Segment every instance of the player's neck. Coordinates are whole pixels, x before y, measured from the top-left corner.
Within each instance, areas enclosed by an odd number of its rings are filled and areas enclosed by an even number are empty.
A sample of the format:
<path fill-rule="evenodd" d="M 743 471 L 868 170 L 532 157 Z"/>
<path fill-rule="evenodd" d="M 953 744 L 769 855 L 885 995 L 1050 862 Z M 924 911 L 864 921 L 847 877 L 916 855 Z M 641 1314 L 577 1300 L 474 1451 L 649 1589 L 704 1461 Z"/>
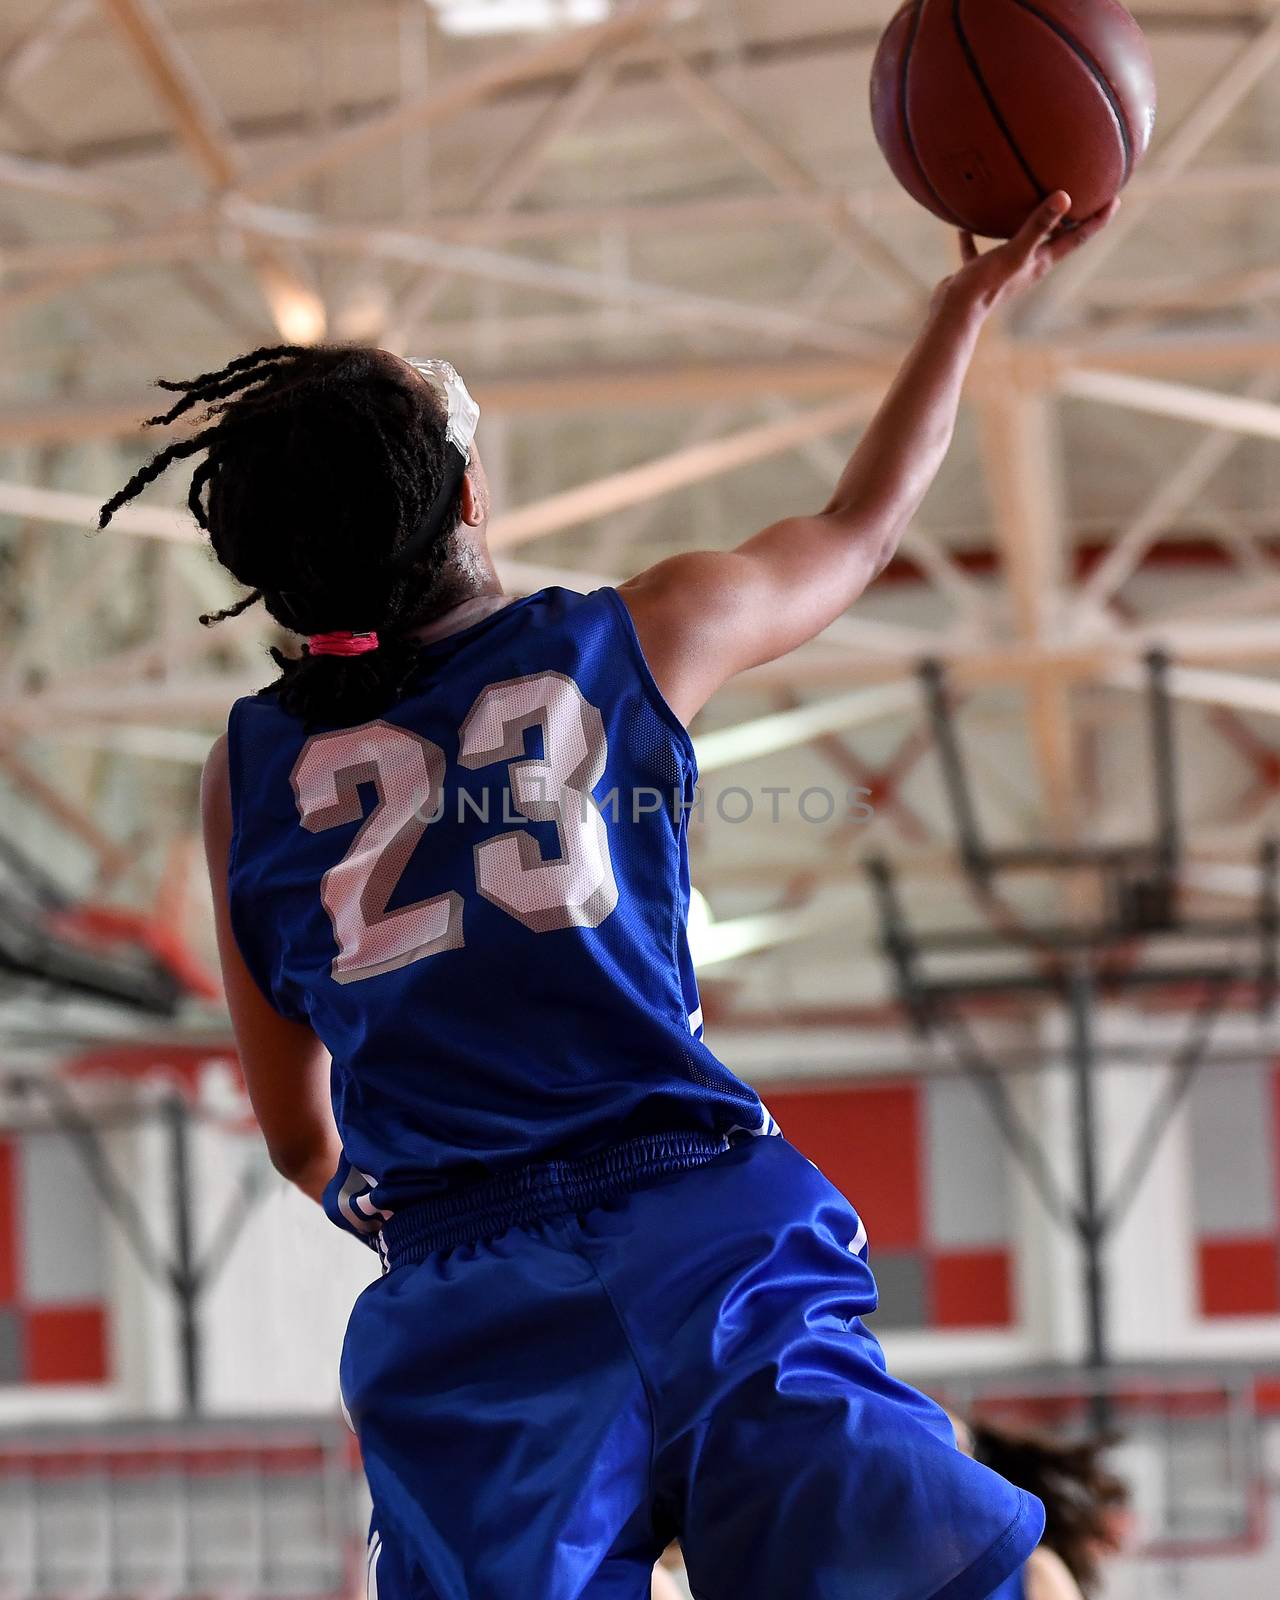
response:
<path fill-rule="evenodd" d="M 444 637 L 472 624 L 509 602 L 484 540 L 459 536 L 454 540 L 443 569 L 433 588 L 433 617 L 412 632 L 414 636 L 424 641 Z"/>
<path fill-rule="evenodd" d="M 424 643 L 447 637 L 464 629 L 512 603 L 514 597 L 498 591 L 473 595 L 453 606 L 429 623 L 415 630 L 413 636 Z"/>

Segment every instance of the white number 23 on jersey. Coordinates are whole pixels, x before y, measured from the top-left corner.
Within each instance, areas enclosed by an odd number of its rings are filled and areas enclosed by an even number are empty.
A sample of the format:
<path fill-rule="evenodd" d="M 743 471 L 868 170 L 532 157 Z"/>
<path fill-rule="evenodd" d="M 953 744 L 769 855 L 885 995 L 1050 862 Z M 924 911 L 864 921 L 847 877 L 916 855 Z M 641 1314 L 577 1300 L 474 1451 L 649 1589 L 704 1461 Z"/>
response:
<path fill-rule="evenodd" d="M 556 824 L 560 856 L 545 860 L 533 835 L 520 829 L 502 833 L 474 847 L 476 886 L 480 894 L 534 932 L 599 925 L 617 905 L 617 894 L 604 819 L 591 793 L 605 771 L 607 744 L 600 715 L 569 677 L 549 672 L 491 684 L 478 695 L 459 732 L 459 763 L 470 770 L 506 762 L 514 810 L 531 821 Z M 342 859 L 323 875 L 320 894 L 339 949 L 330 971 L 339 984 L 360 981 L 464 944 L 463 896 L 449 891 L 391 911 L 387 909 L 421 837 L 442 805 L 447 758 L 438 744 L 402 728 L 381 721 L 311 737 L 304 747 L 290 776 L 302 825 L 313 833 L 349 824 L 362 818 L 361 784 L 374 784 L 378 800 Z M 542 732 L 543 758 L 524 759 L 524 733 L 533 726 Z"/>

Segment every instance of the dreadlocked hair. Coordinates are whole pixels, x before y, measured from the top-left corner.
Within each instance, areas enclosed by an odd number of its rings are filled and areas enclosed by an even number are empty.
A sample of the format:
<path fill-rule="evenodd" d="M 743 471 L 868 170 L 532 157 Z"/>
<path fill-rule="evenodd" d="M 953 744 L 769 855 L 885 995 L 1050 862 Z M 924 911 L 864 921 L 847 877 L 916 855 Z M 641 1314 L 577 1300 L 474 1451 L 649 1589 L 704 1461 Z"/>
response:
<path fill-rule="evenodd" d="M 1047 1511 L 1044 1544 L 1061 1558 L 1086 1596 L 1096 1594 L 1102 1555 L 1118 1545 L 1117 1516 L 1130 1498 L 1124 1482 L 1104 1466 L 1103 1455 L 1118 1442 L 1113 1436 L 1066 1442 L 1032 1430 L 1017 1429 L 985 1421 L 971 1422 L 975 1458 L 1017 1486 L 1041 1498 Z"/>
<path fill-rule="evenodd" d="M 266 691 L 308 726 L 349 726 L 379 715 L 403 693 L 420 660 L 411 633 L 446 608 L 445 572 L 460 514 L 456 502 L 435 537 L 409 560 L 396 560 L 439 492 L 448 465 L 443 409 L 430 387 L 403 372 L 387 353 L 366 347 L 278 345 L 260 348 L 213 372 L 157 385 L 179 398 L 148 424 L 162 427 L 197 411 L 198 430 L 157 452 L 100 511 L 99 527 L 176 462 L 203 455 L 192 476 L 187 504 L 223 567 L 250 592 L 228 609 L 199 618 L 206 627 L 241 613 L 260 601 L 281 626 L 303 636 L 336 631 L 377 632 L 380 648 L 356 657 L 272 652 L 281 675 Z"/>

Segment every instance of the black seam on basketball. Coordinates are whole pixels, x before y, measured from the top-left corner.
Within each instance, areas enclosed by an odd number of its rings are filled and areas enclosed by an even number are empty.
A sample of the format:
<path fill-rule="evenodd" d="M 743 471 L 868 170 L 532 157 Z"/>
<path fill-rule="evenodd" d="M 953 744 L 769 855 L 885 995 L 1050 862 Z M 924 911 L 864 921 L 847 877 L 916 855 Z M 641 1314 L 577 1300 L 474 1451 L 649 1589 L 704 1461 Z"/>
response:
<path fill-rule="evenodd" d="M 913 13 L 910 35 L 904 47 L 899 82 L 899 104 L 903 137 L 909 153 L 922 181 L 933 197 L 941 211 L 946 213 L 947 220 L 957 227 L 963 228 L 967 225 L 944 199 L 932 182 L 919 155 L 911 128 L 908 107 L 908 72 L 912 54 L 920 26 L 923 8 L 923 0 L 918 0 Z"/>
<path fill-rule="evenodd" d="M 991 114 L 1025 176 L 1041 200 L 1046 199 L 1051 192 L 1038 178 L 1016 142 L 983 75 L 976 56 L 965 33 L 961 16 L 961 0 L 952 0 L 953 24 L 957 38 L 975 80 Z"/>
<path fill-rule="evenodd" d="M 1053 19 L 1045 14 L 1027 0 L 1013 0 L 1019 7 L 1036 18 L 1066 44 L 1088 69 L 1097 82 L 1115 115 L 1123 148 L 1124 164 L 1123 182 L 1127 182 L 1133 168 L 1133 152 L 1131 135 L 1123 107 L 1099 63 L 1085 50 L 1083 46 Z"/>

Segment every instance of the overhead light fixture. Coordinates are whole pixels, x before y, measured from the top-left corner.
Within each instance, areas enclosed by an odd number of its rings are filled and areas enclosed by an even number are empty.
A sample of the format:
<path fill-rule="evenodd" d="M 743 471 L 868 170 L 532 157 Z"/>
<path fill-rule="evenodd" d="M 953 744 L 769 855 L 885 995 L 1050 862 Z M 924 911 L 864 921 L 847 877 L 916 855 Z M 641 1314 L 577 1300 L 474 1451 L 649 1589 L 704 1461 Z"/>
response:
<path fill-rule="evenodd" d="M 436 14 L 442 32 L 458 36 L 475 36 L 548 31 L 598 23 L 606 19 L 611 12 L 611 0 L 425 0 Z"/>
<path fill-rule="evenodd" d="M 317 297 L 298 294 L 280 300 L 272 307 L 282 339 L 291 344 L 307 346 L 317 344 L 323 337 L 327 326 L 323 304 Z"/>
<path fill-rule="evenodd" d="M 258 279 L 280 335 L 290 344 L 310 345 L 320 342 L 326 331 L 327 318 L 324 302 L 318 293 L 292 270 L 273 255 L 266 252 L 255 261 Z"/>

